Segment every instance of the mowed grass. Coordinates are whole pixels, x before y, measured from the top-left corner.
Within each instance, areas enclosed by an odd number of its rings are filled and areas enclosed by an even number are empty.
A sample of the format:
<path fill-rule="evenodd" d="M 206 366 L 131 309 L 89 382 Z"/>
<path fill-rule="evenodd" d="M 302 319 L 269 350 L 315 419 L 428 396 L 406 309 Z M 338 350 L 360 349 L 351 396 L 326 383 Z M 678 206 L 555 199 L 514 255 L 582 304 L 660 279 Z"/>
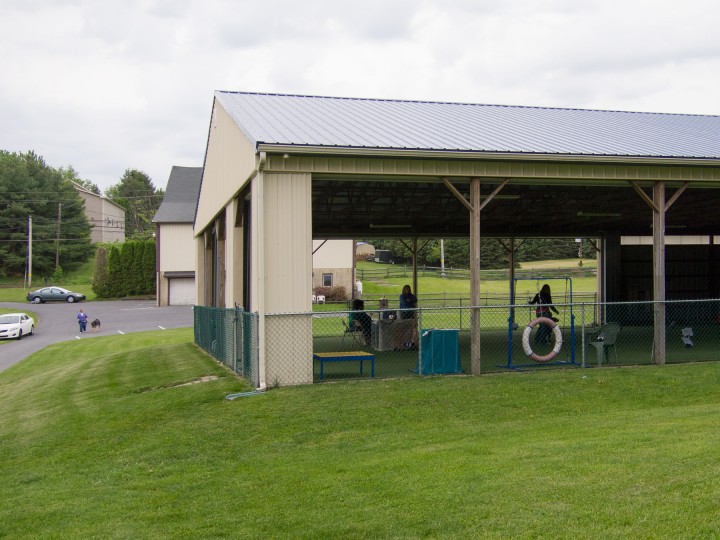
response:
<path fill-rule="evenodd" d="M 720 421 L 720 363 L 611 369 L 578 369 L 472 377 L 446 377 L 346 382 L 282 388 L 228 402 L 225 396 L 248 388 L 193 345 L 191 329 L 98 338 L 54 345 L 0 374 L 0 501 L 0 538 L 211 538 L 216 537 L 251 538 L 661 538 L 716 537 L 720 521 Z M 178 387 L 206 375 L 217 375 L 218 380 Z"/>
<path fill-rule="evenodd" d="M 420 269 L 418 281 L 419 302 L 423 295 L 442 295 L 470 297 L 470 279 L 444 278 L 429 275 L 423 276 Z M 389 297 L 399 296 L 405 283 L 412 285 L 412 266 L 407 268 L 407 276 L 397 277 L 364 279 L 363 284 L 363 295 L 385 294 Z M 577 269 L 578 259 L 553 260 L 526 262 L 521 264 L 520 269 L 536 271 L 538 276 L 543 276 L 543 270 Z M 487 280 L 481 278 L 480 285 L 481 294 L 498 295 L 509 295 L 509 280 Z M 597 290 L 597 279 L 594 277 L 572 278 L 573 293 L 591 293 Z M 524 280 L 517 281 L 516 292 L 519 298 L 537 293 L 544 282 L 540 283 L 535 280 Z M 560 302 L 568 295 L 569 285 L 562 279 L 547 280 L 551 287 L 555 301 Z M 387 268 L 398 271 L 396 266 L 364 261 L 357 261 L 358 269 L 377 270 Z M 584 260 L 584 265 L 587 269 L 596 267 L 596 260 Z"/>
<path fill-rule="evenodd" d="M 88 261 L 84 263 L 77 269 L 71 272 L 66 273 L 64 278 L 61 283 L 55 283 L 48 279 L 47 285 L 56 285 L 78 293 L 85 294 L 88 300 L 93 300 L 97 297 L 92 289 L 92 283 L 95 266 L 95 257 L 91 257 Z M 32 281 L 32 285 L 30 288 L 24 287 L 24 281 L 22 277 L 8 278 L 4 278 L 0 279 L 0 302 L 27 302 L 26 296 L 28 292 L 34 291 L 46 286 L 45 280 L 43 276 L 36 275 Z"/>

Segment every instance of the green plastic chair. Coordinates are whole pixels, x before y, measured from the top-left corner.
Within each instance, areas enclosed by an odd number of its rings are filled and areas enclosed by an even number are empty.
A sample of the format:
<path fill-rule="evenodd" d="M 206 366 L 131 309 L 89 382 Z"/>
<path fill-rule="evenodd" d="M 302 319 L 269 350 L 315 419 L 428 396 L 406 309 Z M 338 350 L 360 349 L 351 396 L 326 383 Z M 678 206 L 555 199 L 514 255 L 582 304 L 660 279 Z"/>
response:
<path fill-rule="evenodd" d="M 611 350 L 614 354 L 617 363 L 617 349 L 616 344 L 618 335 L 621 329 L 620 324 L 612 322 L 604 325 L 595 332 L 590 335 L 590 340 L 586 342 L 588 347 L 590 346 L 594 347 L 596 351 L 597 365 L 602 366 L 603 361 L 608 362 L 608 357 Z"/>

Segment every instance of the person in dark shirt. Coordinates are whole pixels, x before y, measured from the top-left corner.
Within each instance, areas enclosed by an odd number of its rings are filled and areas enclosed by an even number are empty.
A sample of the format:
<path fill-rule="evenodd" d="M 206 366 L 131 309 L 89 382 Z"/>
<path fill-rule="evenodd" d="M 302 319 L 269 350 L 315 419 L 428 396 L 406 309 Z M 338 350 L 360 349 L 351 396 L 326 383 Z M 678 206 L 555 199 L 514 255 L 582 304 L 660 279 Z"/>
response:
<path fill-rule="evenodd" d="M 529 304 L 536 304 L 536 317 L 544 317 L 556 321 L 559 319 L 552 317 L 551 310 L 558 314 L 559 312 L 552 303 L 551 290 L 549 284 L 544 284 L 539 292 L 535 296 Z M 535 337 L 535 342 L 540 343 L 550 343 L 552 330 L 546 324 L 539 324 Z"/>
<path fill-rule="evenodd" d="M 399 298 L 400 316 L 401 319 L 408 319 L 415 318 L 415 311 L 401 311 L 404 310 L 417 309 L 417 297 L 412 292 L 410 285 L 405 285 L 402 290 L 402 293 Z"/>
<path fill-rule="evenodd" d="M 364 311 L 365 308 L 363 300 L 358 299 L 354 299 L 352 305 L 352 310 L 349 315 L 349 325 L 352 330 L 355 330 L 355 327 L 359 327 L 364 339 L 365 343 L 369 345 L 371 337 L 372 320 L 369 314 Z"/>

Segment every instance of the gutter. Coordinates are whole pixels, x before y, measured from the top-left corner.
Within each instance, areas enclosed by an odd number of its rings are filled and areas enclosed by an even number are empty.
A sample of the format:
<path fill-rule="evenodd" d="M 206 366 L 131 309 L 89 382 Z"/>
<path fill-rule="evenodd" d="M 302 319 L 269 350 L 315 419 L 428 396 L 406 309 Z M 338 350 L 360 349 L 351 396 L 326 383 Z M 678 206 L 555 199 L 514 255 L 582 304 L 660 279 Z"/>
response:
<path fill-rule="evenodd" d="M 389 148 L 370 148 L 331 146 L 275 144 L 258 143 L 257 148 L 261 154 L 268 152 L 282 154 L 305 155 L 310 156 L 319 154 L 341 156 L 380 157 L 427 159 L 438 159 L 489 160 L 510 161 L 519 159 L 537 161 L 568 161 L 619 164 L 678 165 L 689 165 L 720 166 L 720 157 L 692 158 L 688 157 L 635 156 L 629 155 L 625 156 L 581 154 L 552 154 L 525 152 L 495 152 L 452 150 L 424 150 Z"/>

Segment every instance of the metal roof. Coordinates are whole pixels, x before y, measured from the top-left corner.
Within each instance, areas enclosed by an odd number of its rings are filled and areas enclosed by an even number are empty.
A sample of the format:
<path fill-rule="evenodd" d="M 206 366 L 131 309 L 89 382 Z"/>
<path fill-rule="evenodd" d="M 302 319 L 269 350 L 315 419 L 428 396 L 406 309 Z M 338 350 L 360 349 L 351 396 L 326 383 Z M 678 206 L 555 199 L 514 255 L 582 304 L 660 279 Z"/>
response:
<path fill-rule="evenodd" d="M 198 202 L 203 167 L 189 167 L 173 166 L 168 181 L 163 200 L 152 221 L 159 223 L 193 223 Z"/>
<path fill-rule="evenodd" d="M 459 152 L 558 155 L 720 159 L 720 116 L 651 113 L 455 103 L 326 97 L 217 91 L 214 96 L 253 144 L 312 146 L 339 148 L 392 149 Z"/>

